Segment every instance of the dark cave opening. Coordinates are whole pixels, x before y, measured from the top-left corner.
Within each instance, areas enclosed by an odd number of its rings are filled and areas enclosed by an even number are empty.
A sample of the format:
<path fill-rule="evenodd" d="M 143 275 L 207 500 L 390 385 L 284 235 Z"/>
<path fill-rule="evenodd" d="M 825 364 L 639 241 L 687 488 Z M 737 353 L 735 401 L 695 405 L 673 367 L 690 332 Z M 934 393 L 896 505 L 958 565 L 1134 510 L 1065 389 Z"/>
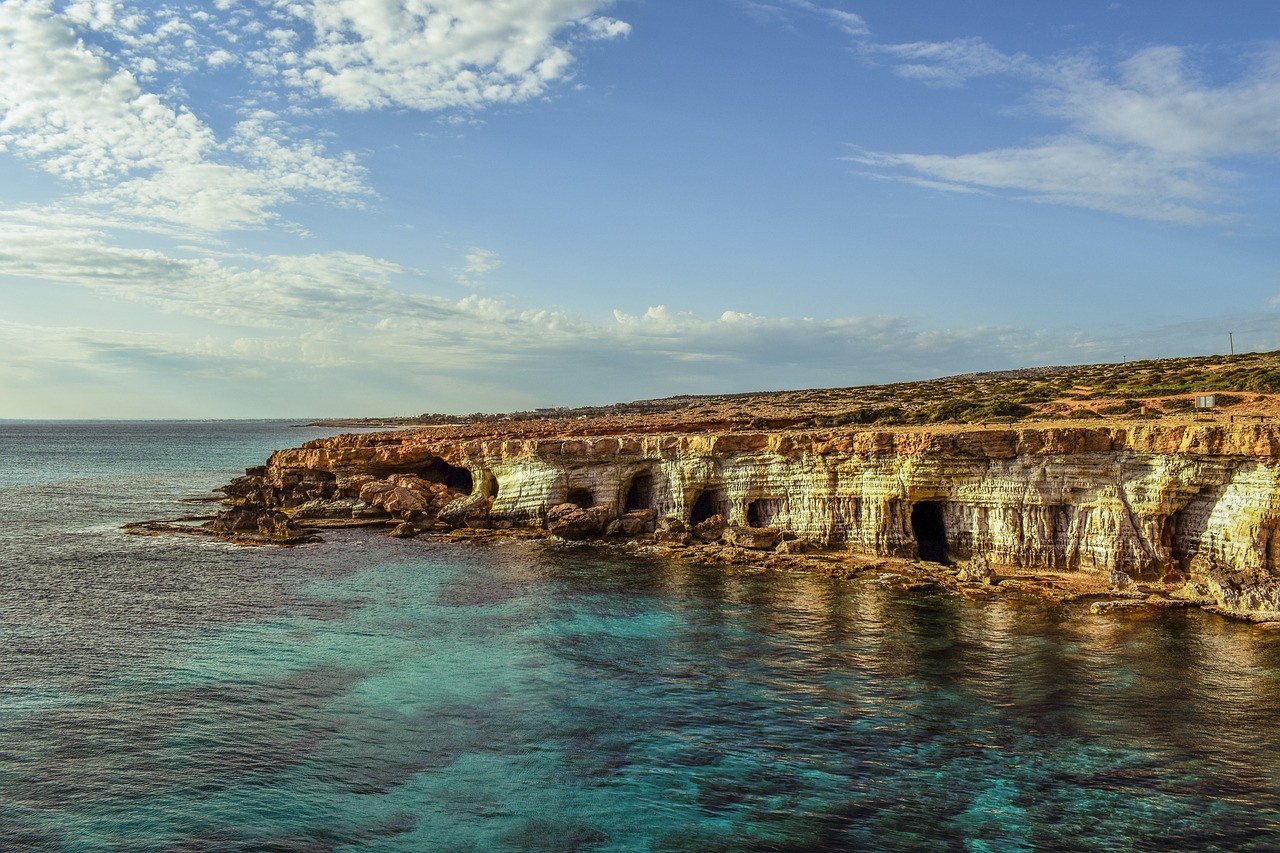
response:
<path fill-rule="evenodd" d="M 653 475 L 649 473 L 638 473 L 632 477 L 624 499 L 624 512 L 629 512 L 651 508 L 652 498 Z"/>
<path fill-rule="evenodd" d="M 912 507 L 911 518 L 912 532 L 917 543 L 919 558 L 925 561 L 943 564 L 949 564 L 947 538 L 941 503 L 936 501 L 919 501 Z"/>
<path fill-rule="evenodd" d="M 437 456 L 419 475 L 422 479 L 432 482 L 443 483 L 451 489 L 468 495 L 472 493 L 474 486 L 472 474 L 469 469 L 452 465 Z"/>
<path fill-rule="evenodd" d="M 691 525 L 696 525 L 720 513 L 720 501 L 716 493 L 709 491 L 705 491 L 700 494 L 691 507 L 689 521 Z"/>
<path fill-rule="evenodd" d="M 767 526 L 765 522 L 764 513 L 764 504 L 763 500 L 754 500 L 747 506 L 747 526 L 754 528 L 758 528 Z"/>

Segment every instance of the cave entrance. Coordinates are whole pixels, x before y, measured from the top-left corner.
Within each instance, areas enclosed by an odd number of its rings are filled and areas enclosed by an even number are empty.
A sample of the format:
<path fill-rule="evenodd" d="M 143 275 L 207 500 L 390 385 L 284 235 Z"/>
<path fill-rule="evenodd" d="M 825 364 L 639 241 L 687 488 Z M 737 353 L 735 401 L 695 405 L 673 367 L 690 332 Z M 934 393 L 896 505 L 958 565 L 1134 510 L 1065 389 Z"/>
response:
<path fill-rule="evenodd" d="M 566 502 L 573 504 L 582 509 L 588 509 L 594 506 L 594 497 L 591 491 L 585 488 L 572 488 L 567 491 Z"/>
<path fill-rule="evenodd" d="M 690 512 L 690 525 L 696 525 L 707 520 L 713 516 L 721 513 L 721 506 L 722 500 L 718 494 L 710 491 L 703 491 L 693 503 Z"/>
<path fill-rule="evenodd" d="M 443 483 L 452 490 L 461 492 L 470 496 L 474 488 L 472 473 L 469 469 L 452 465 L 437 457 L 418 475 L 423 479 L 432 482 Z"/>
<path fill-rule="evenodd" d="M 948 547 L 941 503 L 936 501 L 920 501 L 913 505 L 911 515 L 912 532 L 917 543 L 919 558 L 925 561 L 943 564 L 948 564 Z"/>
<path fill-rule="evenodd" d="M 764 517 L 764 508 L 762 500 L 754 500 L 748 504 L 746 518 L 748 527 L 758 528 L 767 526 Z"/>
<path fill-rule="evenodd" d="M 638 473 L 632 477 L 624 499 L 624 512 L 636 511 L 650 508 L 652 503 L 653 477 L 651 473 Z"/>

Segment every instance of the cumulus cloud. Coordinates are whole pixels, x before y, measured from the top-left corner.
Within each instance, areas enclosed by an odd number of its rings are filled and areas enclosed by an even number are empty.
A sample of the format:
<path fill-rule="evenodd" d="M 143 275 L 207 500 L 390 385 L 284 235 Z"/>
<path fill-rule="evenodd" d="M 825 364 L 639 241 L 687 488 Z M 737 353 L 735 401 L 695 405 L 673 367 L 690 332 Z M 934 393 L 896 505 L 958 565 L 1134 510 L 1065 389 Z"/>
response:
<path fill-rule="evenodd" d="M 11 328 L 34 351 L 48 351 L 51 340 L 64 336 L 59 370 L 94 372 L 93 361 L 139 376 L 151 371 L 221 380 L 253 370 L 267 383 L 304 378 L 326 388 L 330 371 L 351 377 L 412 377 L 414 383 L 482 381 L 489 397 L 466 405 L 500 409 L 527 395 L 565 401 L 613 400 L 620 386 L 637 395 L 805 384 L 853 384 L 937 373 L 939 366 L 1034 363 L 1065 340 L 1014 328 L 920 329 L 902 317 L 769 317 L 729 310 L 709 319 L 657 305 L 639 314 L 618 310 L 610 320 L 593 320 L 562 311 L 523 308 L 478 294 L 452 299 L 396 284 L 409 271 L 373 256 L 329 252 L 302 256 L 264 256 L 119 247 L 94 225 L 11 214 L 0 218 L 0 275 L 66 288 L 68 300 L 79 290 L 135 303 L 140 311 L 181 318 L 183 328 L 202 332 L 130 334 L 108 331 Z M 448 405 L 454 408 L 479 393 L 471 388 Z M 389 385 L 382 406 L 390 405 L 393 386 Z"/>
<path fill-rule="evenodd" d="M 485 0 L 442 0 L 408 3 L 397 0 L 311 0 L 307 2 L 276 1 L 274 8 L 289 21 L 290 29 L 307 29 L 305 46 L 283 43 L 266 51 L 267 64 L 289 86 L 347 109 L 361 110 L 395 106 L 424 110 L 480 107 L 494 103 L 520 102 L 543 94 L 552 83 L 567 78 L 574 60 L 574 40 L 614 39 L 630 33 L 627 23 L 599 14 L 612 0 L 510 0 L 499 5 Z"/>
<path fill-rule="evenodd" d="M 570 77 L 577 43 L 626 37 L 631 26 L 601 13 L 611 0 L 517 0 L 499 5 L 480 0 L 439 0 L 433 3 L 396 0 L 328 0 L 154 4 L 116 0 L 79 0 L 58 6 L 53 0 L 4 0 L 0 12 L 0 152 L 12 153 L 66 182 L 77 195 L 65 203 L 109 209 L 123 220 L 150 220 L 209 232 L 262 226 L 275 221 L 280 206 L 309 194 L 349 203 L 369 194 L 363 170 L 353 154 L 330 155 L 318 142 L 302 140 L 263 104 L 273 100 L 293 110 L 311 101 L 356 110 L 395 106 L 429 110 L 518 102 L 544 94 L 551 84 Z M 242 117 L 229 133 L 215 133 L 207 118 L 187 109 L 183 77 L 239 65 L 256 77 L 255 92 L 240 95 Z"/>
<path fill-rule="evenodd" d="M 1112 69 L 1091 58 L 1076 58 L 1041 64 L 1022 56 L 1006 56 L 977 39 L 935 44 L 879 45 L 873 51 L 898 61 L 897 73 L 929 82 L 955 86 L 981 75 L 1006 74 L 1029 81 L 1026 102 L 1035 113 L 1063 123 L 1060 134 L 1024 145 L 962 154 L 857 151 L 848 158 L 882 175 L 934 188 L 958 191 L 1008 192 L 1030 200 L 1083 207 L 1162 222 L 1200 224 L 1232 218 L 1221 209 L 1233 199 L 1230 191 L 1238 175 L 1231 165 L 1240 158 L 1269 158 L 1280 154 L 1280 48 L 1270 45 L 1246 60 L 1238 78 L 1224 83 L 1207 82 L 1183 48 L 1155 47 L 1136 52 Z"/>
<path fill-rule="evenodd" d="M 268 117 L 260 114 L 239 123 L 229 138 L 220 141 L 210 127 L 188 109 L 170 106 L 156 94 L 146 91 L 131 72 L 115 67 L 85 45 L 46 0 L 10 1 L 0 5 L 0 42 L 8 46 L 0 55 L 0 152 L 10 151 L 66 182 L 81 194 L 70 202 L 109 208 L 125 219 L 161 221 L 208 232 L 262 225 L 274 219 L 276 206 L 309 192 L 347 198 L 367 194 L 362 171 L 352 156 L 329 157 L 318 144 L 289 142 Z M 111 21 L 110 7 L 95 6 L 81 11 L 93 22 Z"/>

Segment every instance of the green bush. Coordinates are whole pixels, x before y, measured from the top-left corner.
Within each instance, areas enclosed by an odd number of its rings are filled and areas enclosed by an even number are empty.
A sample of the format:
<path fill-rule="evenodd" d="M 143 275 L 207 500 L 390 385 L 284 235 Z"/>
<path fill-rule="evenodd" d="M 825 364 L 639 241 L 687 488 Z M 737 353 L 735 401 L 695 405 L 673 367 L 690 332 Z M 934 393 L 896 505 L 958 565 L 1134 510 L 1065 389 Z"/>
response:
<path fill-rule="evenodd" d="M 1250 391 L 1257 393 L 1280 393 L 1280 371 L 1272 370 L 1251 375 L 1241 383 L 1239 390 Z"/>
<path fill-rule="evenodd" d="M 1033 409 L 1020 403 L 1008 400 L 994 400 L 974 411 L 976 419 L 1009 417 L 1014 418 L 1022 417 L 1030 413 Z"/>
<path fill-rule="evenodd" d="M 1128 414 L 1140 410 L 1144 404 L 1138 400 L 1130 399 L 1126 399 L 1119 403 L 1102 407 L 1098 409 L 1098 413 L 1104 415 L 1119 415 Z"/>
<path fill-rule="evenodd" d="M 818 416 L 814 420 L 816 426 L 839 426 L 853 424 L 863 425 L 881 423 L 886 424 L 903 423 L 903 410 L 893 406 L 881 406 L 877 407 L 864 407 L 832 416 Z"/>

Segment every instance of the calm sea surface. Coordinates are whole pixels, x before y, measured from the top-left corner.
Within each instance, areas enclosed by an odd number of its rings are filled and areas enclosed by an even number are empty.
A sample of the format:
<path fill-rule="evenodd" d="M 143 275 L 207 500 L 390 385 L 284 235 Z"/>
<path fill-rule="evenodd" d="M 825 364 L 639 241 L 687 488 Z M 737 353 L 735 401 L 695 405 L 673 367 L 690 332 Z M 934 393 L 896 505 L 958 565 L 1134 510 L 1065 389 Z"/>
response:
<path fill-rule="evenodd" d="M 241 548 L 189 538 L 125 536 L 122 522 L 202 511 L 176 500 L 204 493 L 280 448 L 326 433 L 277 423 L 0 424 L 0 850 L 137 851 L 399 851 L 1280 850 L 1280 634 L 1195 612 L 1088 614 L 1080 608 L 903 593 L 867 582 L 788 575 L 756 576 L 538 543 L 456 546 L 349 531 L 297 549 Z"/>

